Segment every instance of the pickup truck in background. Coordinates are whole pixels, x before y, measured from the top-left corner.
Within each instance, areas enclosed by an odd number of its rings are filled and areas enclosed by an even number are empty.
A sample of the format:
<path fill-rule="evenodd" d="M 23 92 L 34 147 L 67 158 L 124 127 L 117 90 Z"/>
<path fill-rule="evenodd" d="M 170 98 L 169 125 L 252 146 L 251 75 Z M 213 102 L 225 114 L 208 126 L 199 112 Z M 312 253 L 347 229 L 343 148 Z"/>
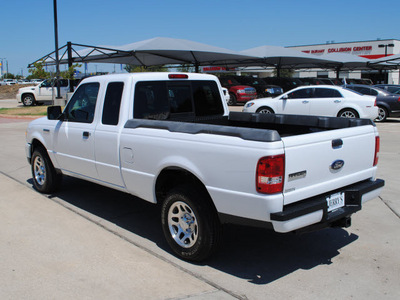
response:
<path fill-rule="evenodd" d="M 223 223 L 236 223 L 266 227 L 281 233 L 312 230 L 332 226 L 349 227 L 351 215 L 361 209 L 363 203 L 378 196 L 385 182 L 376 178 L 379 147 L 379 136 L 375 125 L 371 120 L 305 116 L 229 112 L 219 81 L 215 76 L 193 73 L 132 73 L 90 77 L 82 81 L 63 111 L 60 106 L 48 107 L 48 116 L 32 121 L 27 128 L 26 141 L 26 155 L 31 167 L 34 188 L 43 193 L 52 193 L 60 186 L 62 173 L 83 179 L 134 195 L 146 201 L 160 205 L 162 230 L 168 243 L 177 256 L 187 260 L 200 261 L 210 256 L 222 242 L 221 229 Z"/>
<path fill-rule="evenodd" d="M 229 102 L 228 100 L 228 105 L 235 105 L 239 102 L 245 103 L 246 102 L 257 98 L 257 93 L 255 88 L 250 86 L 241 84 L 232 76 L 223 76 L 218 78 L 222 86 L 228 89 L 230 97 Z"/>
<path fill-rule="evenodd" d="M 43 81 L 37 85 L 33 86 L 20 88 L 16 96 L 18 102 L 23 104 L 25 106 L 31 106 L 51 101 L 56 97 L 57 93 L 57 89 L 54 79 L 48 79 Z M 71 84 L 73 89 L 77 85 L 75 80 L 64 79 L 60 79 L 60 95 L 64 100 L 67 94 L 71 89 Z"/>

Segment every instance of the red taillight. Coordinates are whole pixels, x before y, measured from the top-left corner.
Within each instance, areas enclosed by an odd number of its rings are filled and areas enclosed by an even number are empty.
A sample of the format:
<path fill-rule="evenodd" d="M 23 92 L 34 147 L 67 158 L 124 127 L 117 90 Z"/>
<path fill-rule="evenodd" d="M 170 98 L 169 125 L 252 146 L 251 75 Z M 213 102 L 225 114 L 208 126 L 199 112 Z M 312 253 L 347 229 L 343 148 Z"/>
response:
<path fill-rule="evenodd" d="M 261 158 L 258 162 L 256 176 L 256 185 L 257 191 L 261 193 L 270 194 L 279 193 L 283 191 L 284 178 L 285 166 L 285 156 L 283 153 L 282 155 L 270 156 Z"/>
<path fill-rule="evenodd" d="M 169 74 L 168 77 L 170 79 L 187 79 L 188 77 L 188 75 L 186 74 Z"/>
<path fill-rule="evenodd" d="M 375 98 L 374 107 L 378 106 L 377 105 L 377 98 Z"/>
<path fill-rule="evenodd" d="M 375 148 L 374 161 L 373 166 L 376 166 L 378 163 L 380 147 L 380 138 L 381 137 L 377 136 L 375 138 Z"/>
<path fill-rule="evenodd" d="M 400 103 L 400 96 L 397 101 Z"/>

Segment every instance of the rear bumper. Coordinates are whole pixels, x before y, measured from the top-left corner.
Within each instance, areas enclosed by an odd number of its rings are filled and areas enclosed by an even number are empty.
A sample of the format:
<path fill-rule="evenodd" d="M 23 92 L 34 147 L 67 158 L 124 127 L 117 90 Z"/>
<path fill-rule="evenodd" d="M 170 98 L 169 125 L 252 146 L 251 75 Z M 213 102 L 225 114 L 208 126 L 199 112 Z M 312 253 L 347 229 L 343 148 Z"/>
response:
<path fill-rule="evenodd" d="M 340 220 L 350 217 L 354 213 L 362 209 L 362 203 L 379 196 L 384 185 L 384 181 L 380 179 L 373 181 L 369 180 L 354 184 L 348 186 L 337 190 L 285 206 L 282 212 L 272 213 L 270 217 L 275 231 L 284 233 L 300 229 L 303 230 L 310 230 L 333 226 Z M 332 211 L 328 212 L 326 197 L 337 192 L 345 192 L 345 206 Z"/>

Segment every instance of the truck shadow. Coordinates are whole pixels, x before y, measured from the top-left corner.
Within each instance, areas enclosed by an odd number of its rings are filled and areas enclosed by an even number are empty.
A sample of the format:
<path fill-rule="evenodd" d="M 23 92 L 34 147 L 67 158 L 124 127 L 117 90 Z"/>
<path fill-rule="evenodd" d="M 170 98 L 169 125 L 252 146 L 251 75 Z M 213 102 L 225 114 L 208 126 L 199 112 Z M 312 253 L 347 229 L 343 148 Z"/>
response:
<path fill-rule="evenodd" d="M 219 251 L 210 259 L 199 265 L 207 265 L 222 272 L 244 279 L 253 284 L 267 284 L 298 270 L 308 270 L 320 265 L 328 265 L 332 263 L 332 258 L 340 254 L 340 249 L 358 239 L 357 235 L 349 233 L 342 229 L 327 229 L 302 235 L 288 234 L 280 234 L 264 229 L 232 225 L 225 225 L 223 242 Z M 61 190 L 52 196 L 60 199 L 72 205 L 117 225 L 122 228 L 153 242 L 160 248 L 169 253 L 171 251 L 163 236 L 160 221 L 160 212 L 157 206 L 127 194 L 71 177 L 65 176 Z"/>

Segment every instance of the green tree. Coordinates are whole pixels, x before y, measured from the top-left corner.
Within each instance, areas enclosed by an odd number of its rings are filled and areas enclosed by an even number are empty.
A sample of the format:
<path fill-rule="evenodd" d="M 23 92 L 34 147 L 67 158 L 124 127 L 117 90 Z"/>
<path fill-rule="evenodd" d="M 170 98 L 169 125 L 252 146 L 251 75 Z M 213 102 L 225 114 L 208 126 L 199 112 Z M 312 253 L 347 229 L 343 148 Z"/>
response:
<path fill-rule="evenodd" d="M 46 72 L 44 69 L 44 62 L 40 61 L 42 62 L 35 62 L 33 65 L 33 67 L 28 69 L 28 72 L 32 74 L 27 77 L 30 79 L 32 78 L 45 79 L 50 77 L 50 73 Z"/>
<path fill-rule="evenodd" d="M 188 64 L 181 64 L 183 65 L 179 65 L 181 66 L 176 68 L 178 72 L 195 72 L 195 68 L 192 65 Z"/>
<path fill-rule="evenodd" d="M 80 68 L 81 66 L 81 64 L 73 64 L 72 66 L 68 68 L 68 70 L 60 72 L 60 78 L 69 79 L 74 79 L 74 74 L 76 70 L 76 68 Z"/>
<path fill-rule="evenodd" d="M 7 73 L 3 75 L 3 79 L 15 79 L 15 75 L 11 73 Z"/>
<path fill-rule="evenodd" d="M 139 66 L 127 64 L 124 68 L 127 72 L 131 73 L 138 72 L 166 72 L 169 70 L 164 66 L 148 66 L 150 67 L 143 66 Z"/>
<path fill-rule="evenodd" d="M 280 69 L 280 77 L 284 77 L 287 78 L 287 77 L 291 78 L 293 76 L 294 72 L 294 70 L 292 69 Z M 276 68 L 273 72 L 274 76 L 276 77 L 278 73 Z"/>

